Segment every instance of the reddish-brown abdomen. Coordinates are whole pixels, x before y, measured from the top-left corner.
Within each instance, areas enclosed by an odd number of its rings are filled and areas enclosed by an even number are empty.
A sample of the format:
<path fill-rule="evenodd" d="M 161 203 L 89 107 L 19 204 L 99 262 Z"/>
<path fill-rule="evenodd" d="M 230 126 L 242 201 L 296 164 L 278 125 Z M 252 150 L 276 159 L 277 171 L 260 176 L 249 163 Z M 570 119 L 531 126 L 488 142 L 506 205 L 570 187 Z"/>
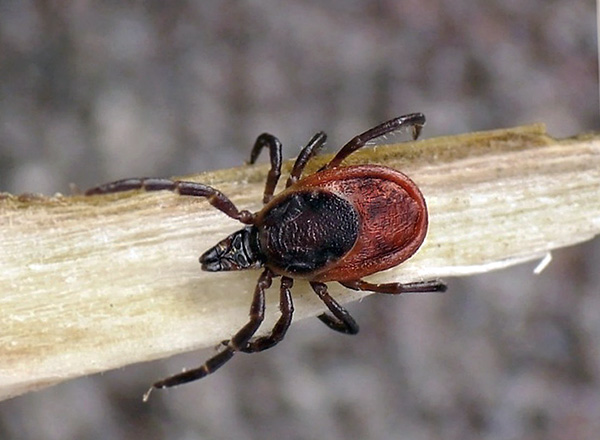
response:
<path fill-rule="evenodd" d="M 300 191 L 312 189 L 326 190 L 350 202 L 358 213 L 359 229 L 358 238 L 350 251 L 337 260 L 311 274 L 311 279 L 319 282 L 354 280 L 398 265 L 414 254 L 425 239 L 428 222 L 427 210 L 424 198 L 415 183 L 402 173 L 390 168 L 374 165 L 360 165 L 335 168 L 308 176 L 286 191 Z"/>

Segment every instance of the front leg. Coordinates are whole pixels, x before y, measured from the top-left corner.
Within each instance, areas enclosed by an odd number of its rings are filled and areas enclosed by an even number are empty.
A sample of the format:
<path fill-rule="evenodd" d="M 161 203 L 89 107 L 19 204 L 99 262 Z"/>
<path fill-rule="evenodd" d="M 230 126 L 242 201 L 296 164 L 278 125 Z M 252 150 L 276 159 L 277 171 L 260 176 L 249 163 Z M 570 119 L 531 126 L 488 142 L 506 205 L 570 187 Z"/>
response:
<path fill-rule="evenodd" d="M 173 180 L 161 178 L 130 178 L 120 180 L 105 184 L 89 189 L 85 193 L 86 196 L 100 195 L 137 190 L 143 190 L 147 192 L 160 191 L 164 190 L 174 192 L 180 195 L 186 196 L 206 198 L 210 204 L 228 216 L 245 224 L 254 224 L 254 214 L 246 210 L 238 210 L 232 201 L 220 191 L 210 186 L 196 182 Z"/>
<path fill-rule="evenodd" d="M 280 141 L 274 136 L 268 133 L 262 133 L 257 139 L 253 147 L 248 164 L 254 164 L 263 148 L 268 147 L 270 156 L 271 167 L 269 171 L 265 186 L 263 201 L 264 204 L 268 203 L 273 197 L 274 191 L 281 174 L 282 156 L 282 146 Z"/>
<path fill-rule="evenodd" d="M 289 277 L 283 276 L 281 282 L 279 307 L 281 315 L 269 335 L 252 340 L 244 347 L 238 350 L 247 353 L 259 352 L 271 348 L 280 342 L 284 337 L 291 324 L 294 310 L 291 292 L 291 288 L 293 284 L 293 280 Z"/>
<path fill-rule="evenodd" d="M 171 387 L 183 384 L 200 379 L 215 371 L 232 358 L 235 352 L 246 346 L 251 338 L 257 331 L 264 319 L 265 303 L 265 291 L 271 286 L 273 274 L 269 269 L 265 269 L 259 278 L 254 294 L 250 310 L 248 323 L 237 332 L 226 345 L 224 350 L 204 363 L 202 366 L 167 378 L 154 383 L 143 399 L 146 400 L 153 389 L 159 389 Z"/>

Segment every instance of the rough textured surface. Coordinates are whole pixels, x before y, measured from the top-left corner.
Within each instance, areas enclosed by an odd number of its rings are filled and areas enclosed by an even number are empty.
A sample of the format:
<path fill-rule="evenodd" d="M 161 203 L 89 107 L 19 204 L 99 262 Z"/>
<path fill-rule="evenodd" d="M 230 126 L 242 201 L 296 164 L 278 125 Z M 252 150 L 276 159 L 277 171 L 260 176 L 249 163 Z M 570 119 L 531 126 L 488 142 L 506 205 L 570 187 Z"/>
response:
<path fill-rule="evenodd" d="M 599 128 L 594 2 L 500 1 L 474 5 L 472 1 L 338 2 L 257 1 L 252 4 L 197 2 L 134 4 L 0 2 L 0 188 L 13 192 L 68 192 L 70 182 L 84 188 L 116 178 L 140 175 L 177 175 L 241 164 L 259 132 L 270 131 L 282 138 L 289 157 L 318 130 L 326 129 L 334 146 L 387 117 L 418 110 L 428 115 L 424 137 L 543 121 L 553 135 L 562 136 Z M 519 439 L 594 439 L 600 428 L 600 300 L 599 239 L 555 254 L 551 265 L 539 276 L 532 276 L 532 265 L 451 281 L 449 294 L 395 298 L 374 296 L 349 308 L 363 328 L 357 338 L 334 334 L 314 319 L 294 326 L 284 344 L 264 354 L 238 359 L 205 382 L 167 393 L 142 405 L 141 392 L 156 378 L 205 359 L 205 352 L 71 382 L 0 404 L 0 437 L 25 439 L 302 438 Z"/>
<path fill-rule="evenodd" d="M 324 268 L 340 259 L 351 250 L 357 239 L 360 225 L 358 214 L 352 204 L 331 192 L 323 191 L 298 191 L 285 197 L 265 212 L 260 229 L 261 242 L 263 251 L 271 268 L 284 274 L 306 276 Z"/>
<path fill-rule="evenodd" d="M 353 245 L 352 250 L 339 260 L 330 264 L 321 274 L 316 274 L 315 281 L 343 280 L 347 281 L 356 280 L 398 265 L 414 254 L 423 242 L 427 231 L 427 217 L 426 204 L 422 195 L 416 184 L 405 175 L 393 169 L 369 165 L 359 165 L 327 170 L 309 176 L 299 183 L 299 187 L 309 189 L 322 187 L 350 202 L 357 215 L 358 239 Z M 338 223 L 347 225 L 353 222 L 344 221 L 340 211 Z"/>

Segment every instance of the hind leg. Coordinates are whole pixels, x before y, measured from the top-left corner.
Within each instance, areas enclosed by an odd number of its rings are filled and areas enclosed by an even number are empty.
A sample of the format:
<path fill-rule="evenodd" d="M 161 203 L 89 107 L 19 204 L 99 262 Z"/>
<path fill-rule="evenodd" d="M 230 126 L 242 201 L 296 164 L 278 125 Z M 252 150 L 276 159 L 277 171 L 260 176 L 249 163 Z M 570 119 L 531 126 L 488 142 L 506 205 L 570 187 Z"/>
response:
<path fill-rule="evenodd" d="M 319 132 L 313 136 L 306 146 L 302 149 L 295 162 L 285 187 L 289 187 L 299 180 L 306 165 L 312 157 L 314 157 L 325 144 L 327 137 L 324 132 Z"/>
<path fill-rule="evenodd" d="M 359 326 L 347 310 L 343 307 L 329 295 L 327 287 L 324 283 L 314 282 L 310 282 L 311 285 L 314 291 L 325 304 L 332 314 L 333 316 L 326 314 L 322 314 L 317 317 L 330 328 L 336 331 L 347 334 L 357 334 L 359 330 Z"/>
<path fill-rule="evenodd" d="M 339 166 L 344 159 L 354 152 L 363 147 L 370 141 L 387 134 L 401 129 L 407 126 L 411 128 L 413 139 L 417 139 L 421 130 L 425 123 L 425 116 L 421 113 L 414 113 L 401 116 L 383 123 L 353 138 L 345 145 L 342 148 L 331 161 L 322 168 L 322 170 L 332 168 Z"/>
<path fill-rule="evenodd" d="M 439 292 L 446 291 L 447 287 L 444 283 L 438 280 L 434 280 L 410 283 L 393 283 L 375 284 L 360 280 L 352 281 L 339 282 L 344 286 L 354 290 L 369 291 L 379 293 L 391 294 L 412 293 Z"/>

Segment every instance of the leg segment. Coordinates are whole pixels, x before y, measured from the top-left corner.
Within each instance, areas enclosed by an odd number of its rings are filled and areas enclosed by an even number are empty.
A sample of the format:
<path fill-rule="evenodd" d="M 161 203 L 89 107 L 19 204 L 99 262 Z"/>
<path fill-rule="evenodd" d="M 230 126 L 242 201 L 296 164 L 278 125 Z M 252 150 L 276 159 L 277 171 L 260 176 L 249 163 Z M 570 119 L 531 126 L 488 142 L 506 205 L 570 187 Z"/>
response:
<path fill-rule="evenodd" d="M 407 283 L 394 283 L 374 284 L 361 280 L 354 281 L 339 282 L 344 286 L 354 290 L 369 291 L 380 293 L 392 294 L 411 293 L 438 292 L 446 291 L 447 287 L 444 283 L 438 280 L 433 280 L 421 282 Z"/>
<path fill-rule="evenodd" d="M 324 132 L 318 132 L 301 151 L 296 160 L 285 187 L 289 187 L 299 180 L 306 165 L 312 157 L 314 157 L 325 144 L 327 137 Z"/>
<path fill-rule="evenodd" d="M 327 169 L 339 166 L 344 159 L 357 150 L 365 146 L 369 141 L 389 133 L 400 129 L 405 126 L 411 127 L 413 139 L 417 139 L 421 130 L 425 123 L 425 116 L 421 113 L 413 113 L 396 118 L 383 123 L 351 139 L 336 155 L 329 163 L 325 165 L 322 169 Z"/>
<path fill-rule="evenodd" d="M 280 301 L 279 305 L 281 316 L 276 323 L 273 328 L 270 335 L 258 338 L 249 342 L 247 345 L 239 350 L 243 352 L 250 353 L 262 351 L 271 348 L 280 342 L 284 337 L 292 321 L 294 309 L 291 293 L 291 288 L 294 282 L 291 278 L 283 276 L 281 281 L 280 296 Z"/>
<path fill-rule="evenodd" d="M 315 292 L 324 303 L 333 315 L 333 317 L 327 314 L 318 315 L 318 318 L 331 329 L 347 334 L 357 334 L 359 330 L 359 326 L 345 308 L 344 308 L 328 294 L 327 285 L 317 282 L 309 282 Z"/>
<path fill-rule="evenodd" d="M 280 141 L 274 136 L 267 133 L 262 133 L 257 139 L 253 147 L 248 164 L 254 164 L 263 148 L 267 147 L 269 148 L 271 167 L 268 174 L 264 192 L 263 203 L 267 203 L 272 199 L 275 188 L 281 174 L 282 154 L 282 146 Z"/>
<path fill-rule="evenodd" d="M 258 329 L 264 318 L 265 300 L 265 290 L 269 288 L 272 282 L 273 273 L 269 269 L 265 269 L 259 278 L 255 291 L 249 314 L 250 318 L 248 323 L 237 332 L 228 343 L 223 351 L 207 361 L 201 367 L 184 372 L 154 383 L 152 388 L 165 388 L 179 385 L 200 379 L 215 371 L 232 358 L 235 352 L 246 346 L 251 338 Z"/>
<path fill-rule="evenodd" d="M 230 217 L 239 221 L 245 224 L 254 224 L 254 214 L 246 210 L 238 210 L 234 204 L 222 193 L 216 189 L 206 185 L 196 182 L 182 181 L 158 178 L 131 178 L 117 181 L 98 186 L 90 189 L 85 192 L 86 196 L 121 192 L 140 189 L 148 192 L 164 190 L 171 191 L 183 196 L 202 197 L 207 198 L 210 204 Z"/>

